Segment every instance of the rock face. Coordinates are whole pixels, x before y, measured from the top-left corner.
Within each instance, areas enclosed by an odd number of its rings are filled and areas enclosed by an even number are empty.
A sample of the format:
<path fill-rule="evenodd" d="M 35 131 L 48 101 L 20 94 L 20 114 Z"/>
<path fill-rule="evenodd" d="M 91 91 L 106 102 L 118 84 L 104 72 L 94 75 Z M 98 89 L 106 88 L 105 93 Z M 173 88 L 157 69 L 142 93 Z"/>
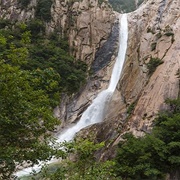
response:
<path fill-rule="evenodd" d="M 37 3 L 36 0 L 31 0 L 27 8 L 23 9 L 22 10 L 20 3 L 19 5 L 18 0 L 1 0 L 0 3 L 0 18 L 4 18 L 6 19 L 22 21 L 32 18 L 34 18 L 35 11 L 35 7 Z"/>
<path fill-rule="evenodd" d="M 130 129 L 139 133 L 147 130 L 152 120 L 159 110 L 166 108 L 164 102 L 168 98 L 177 98 L 179 90 L 179 82 L 176 76 L 177 71 L 180 67 L 180 55 L 179 51 L 180 45 L 180 38 L 178 34 L 180 33 L 180 15 L 179 10 L 180 1 L 176 0 L 162 1 L 159 0 L 155 1 L 152 0 L 141 6 L 141 8 L 129 15 L 129 23 L 130 28 L 129 35 L 129 49 L 127 55 L 127 62 L 125 66 L 124 75 L 121 82 L 122 86 L 121 91 L 125 99 L 126 103 L 130 104 L 136 101 L 136 105 L 131 118 L 130 119 Z M 163 62 L 155 71 L 151 76 L 148 75 L 147 70 L 147 65 L 151 58 L 157 58 Z"/>
<path fill-rule="evenodd" d="M 113 24 L 115 20 L 115 15 L 112 9 L 106 1 L 101 3 L 97 0 L 84 0 L 80 1 L 60 0 L 55 0 L 54 6 L 51 8 L 53 18 L 50 26 L 53 29 L 60 26 L 59 30 L 62 36 L 68 35 L 69 39 L 69 43 L 72 48 L 71 51 L 74 56 L 78 59 L 85 61 L 86 63 L 90 65 L 94 59 L 95 53 L 104 43 L 107 39 L 111 31 Z"/>
<path fill-rule="evenodd" d="M 121 78 L 114 94 L 104 122 L 94 125 L 83 130 L 79 133 L 88 136 L 91 132 L 98 141 L 112 141 L 108 144 L 110 148 L 118 143 L 121 137 L 124 132 L 131 131 L 137 136 L 141 136 L 145 132 L 150 132 L 152 121 L 159 110 L 166 108 L 164 101 L 168 98 L 177 98 L 180 88 L 179 81 L 175 75 L 180 67 L 180 1 L 178 0 L 146 0 L 138 10 L 128 14 L 129 31 L 128 50 L 127 48 L 126 60 Z M 92 64 L 94 73 L 89 79 L 87 85 L 74 98 L 70 100 L 64 96 L 61 106 L 55 110 L 56 115 L 63 121 L 62 127 L 69 123 L 76 122 L 81 116 L 83 112 L 96 96 L 98 93 L 107 87 L 110 79 L 112 68 L 117 52 L 118 32 L 117 13 L 113 12 L 106 1 L 101 4 L 96 0 L 84 0 L 80 1 L 60 0 L 55 0 L 51 8 L 52 16 L 52 21 L 47 24 L 47 31 L 50 32 L 56 29 L 61 36 L 68 36 L 72 54 L 78 59 L 85 61 L 91 67 Z M 34 16 L 34 9 L 30 8 L 22 11 L 18 6 L 16 0 L 10 1 L 1 1 L 0 12 L 0 17 L 22 19 L 30 18 Z M 149 74 L 148 66 L 152 59 L 157 59 L 163 63 L 158 66 L 153 74 Z M 105 158 L 109 155 L 109 151 L 101 155 L 101 158 Z M 36 0 L 33 0 L 28 7 L 30 7 L 36 4 Z M 130 106 L 132 110 L 129 114 L 127 112 Z"/>
<path fill-rule="evenodd" d="M 114 125 L 111 123 L 111 130 L 114 129 L 113 134 L 119 135 L 119 131 L 121 131 L 120 136 L 122 132 L 131 130 L 135 135 L 140 136 L 145 132 L 150 132 L 152 121 L 159 110 L 166 108 L 164 101 L 168 98 L 177 98 L 179 91 L 179 81 L 176 76 L 177 71 L 180 67 L 180 55 L 179 51 L 180 47 L 180 37 L 179 39 L 180 27 L 179 8 L 180 2 L 176 0 L 163 1 L 159 0 L 154 1 L 150 0 L 145 3 L 137 10 L 128 15 L 129 27 L 129 35 L 128 48 L 123 73 L 106 116 L 106 121 L 114 121 Z M 73 112 L 80 115 L 86 107 L 96 95 L 101 90 L 107 86 L 111 73 L 113 60 L 109 65 L 98 71 L 95 75 L 93 81 L 90 81 L 80 96 L 73 101 L 74 103 L 70 103 L 72 108 L 68 105 L 67 117 L 72 117 Z M 152 58 L 157 59 L 163 63 L 156 68 L 155 72 L 150 76 L 148 66 Z M 130 115 L 126 114 L 129 107 L 134 107 Z M 101 127 L 105 126 L 109 127 L 108 122 L 102 123 Z M 77 114 L 71 121 L 75 118 L 77 121 Z M 118 137 L 115 144 L 119 141 Z M 122 127 L 118 130 L 117 130 L 120 126 Z"/>
<path fill-rule="evenodd" d="M 96 51 L 104 44 L 108 37 L 112 29 L 114 22 L 116 18 L 115 14 L 110 6 L 107 1 L 102 1 L 101 3 L 97 0 L 83 0 L 79 1 L 75 0 L 55 0 L 51 6 L 51 10 L 52 20 L 46 24 L 46 29 L 47 33 L 51 32 L 56 30 L 59 35 L 63 37 L 68 37 L 69 41 L 69 44 L 71 48 L 71 52 L 76 58 L 84 61 L 90 66 L 94 59 Z M 37 4 L 37 0 L 30 0 L 29 4 L 26 8 L 22 8 L 21 4 L 16 0 L 12 0 L 8 1 L 2 0 L 0 3 L 0 18 L 4 18 L 14 20 L 22 21 L 30 19 L 35 17 L 36 6 Z"/>
<path fill-rule="evenodd" d="M 142 136 L 146 132 L 151 131 L 152 126 L 152 122 L 158 111 L 167 108 L 163 101 L 168 98 L 177 98 L 180 89 L 179 86 L 179 81 L 175 75 L 180 67 L 180 36 L 180 12 L 179 14 L 180 1 L 176 0 L 160 1 L 162 0 L 150 0 L 145 3 L 136 11 L 128 14 L 129 30 L 129 35 L 128 48 L 124 68 L 121 79 L 114 94 L 105 119 L 104 122 L 93 125 L 84 129 L 78 133 L 80 136 L 91 137 L 93 136 L 98 142 L 105 141 L 108 148 L 101 152 L 100 157 L 102 159 L 106 159 L 114 156 L 114 148 L 121 139 L 122 134 L 128 131 L 132 132 L 137 136 Z M 82 113 L 91 102 L 99 91 L 107 87 L 110 77 L 114 60 L 97 72 L 92 80 L 90 80 L 88 84 L 78 97 L 74 99 L 71 103 L 66 106 L 66 119 L 71 121 L 78 120 Z M 158 66 L 152 75 L 149 74 L 148 64 L 152 58 L 156 58 L 163 62 L 163 63 Z M 133 107 L 131 112 L 129 115 L 127 112 L 130 107 Z M 173 179 L 170 176 L 169 179 Z"/>

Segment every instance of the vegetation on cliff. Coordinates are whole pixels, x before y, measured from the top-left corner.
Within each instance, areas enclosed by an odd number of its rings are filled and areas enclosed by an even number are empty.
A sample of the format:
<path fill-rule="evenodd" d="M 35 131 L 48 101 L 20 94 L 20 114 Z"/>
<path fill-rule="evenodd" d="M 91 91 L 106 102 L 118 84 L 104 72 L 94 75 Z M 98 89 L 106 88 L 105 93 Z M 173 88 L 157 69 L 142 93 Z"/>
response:
<path fill-rule="evenodd" d="M 166 172 L 170 174 L 174 172 L 179 169 L 180 163 L 180 157 L 179 153 L 180 149 L 180 135 L 179 131 L 180 125 L 180 99 L 170 100 L 169 99 L 165 102 L 169 105 L 169 110 L 160 113 L 158 117 L 154 120 L 154 127 L 151 134 L 147 134 L 143 137 L 137 138 L 130 134 L 125 134 L 124 139 L 119 145 L 118 151 L 116 159 L 115 171 L 117 176 L 123 179 L 137 180 L 142 179 L 149 179 L 153 180 L 164 179 Z"/>
<path fill-rule="evenodd" d="M 68 43 L 66 38 L 62 39 L 56 31 L 46 37 L 44 24 L 40 19 L 35 19 L 25 23 L 16 23 L 14 24 L 7 20 L 1 20 L 0 25 L 1 29 L 0 30 L 1 36 L 6 42 L 3 48 L 1 48 L 1 59 L 3 59 L 7 62 L 10 62 L 9 58 L 12 51 L 24 51 L 27 55 L 27 57 L 22 57 L 22 60 L 26 62 L 21 65 L 21 69 L 26 70 L 36 71 L 36 73 L 42 71 L 46 69 L 46 73 L 44 73 L 44 76 L 47 76 L 48 72 L 47 69 L 50 69 L 56 73 L 58 77 L 58 87 L 57 91 L 64 92 L 70 94 L 76 92 L 82 86 L 86 79 L 86 72 L 87 68 L 86 64 L 81 61 L 75 59 L 69 55 L 69 48 Z M 17 56 L 13 59 L 17 59 L 19 58 L 16 54 L 19 52 L 12 52 Z M 41 86 L 48 87 L 47 83 Z M 43 73 L 41 72 L 41 77 Z"/>
<path fill-rule="evenodd" d="M 180 165 L 180 157 L 179 153 L 180 149 L 180 135 L 179 131 L 180 125 L 180 98 L 172 100 L 166 100 L 167 105 L 169 105 L 169 109 L 165 111 L 160 113 L 154 122 L 154 127 L 151 134 L 147 134 L 143 137 L 135 137 L 131 134 L 125 134 L 122 141 L 118 145 L 116 158 L 109 161 L 102 162 L 97 160 L 96 156 L 101 150 L 105 145 L 103 142 L 99 143 L 95 143 L 86 139 L 75 140 L 74 142 L 66 143 L 64 145 L 66 151 L 66 155 L 65 159 L 58 164 L 53 165 L 49 167 L 45 167 L 40 174 L 35 176 L 37 179 L 48 178 L 52 180 L 61 179 L 66 179 L 66 178 L 74 180 L 78 179 L 87 180 L 92 179 L 96 180 L 101 179 L 138 180 L 145 180 L 149 179 L 154 180 L 165 179 L 167 173 L 171 174 L 176 172 Z"/>
<path fill-rule="evenodd" d="M 112 6 L 115 11 L 122 13 L 126 13 L 131 12 L 137 9 L 137 7 L 145 0 L 139 0 L 137 4 L 136 5 L 136 1 L 134 0 L 109 0 L 109 2 Z"/>
<path fill-rule="evenodd" d="M 37 4 L 35 8 L 35 17 L 42 20 L 46 22 L 49 22 L 51 19 L 51 8 L 53 1 L 51 0 L 37 0 Z M 21 8 L 23 9 L 28 7 L 28 6 L 31 2 L 31 0 L 18 0 L 18 2 Z"/>
<path fill-rule="evenodd" d="M 155 58 L 151 57 L 149 62 L 147 63 L 148 73 L 150 75 L 152 75 L 155 71 L 158 66 L 164 63 L 163 62 L 161 59 L 157 58 Z"/>
<path fill-rule="evenodd" d="M 43 22 L 36 19 L 26 23 L 17 23 L 6 20 L 1 20 L 0 23 L 0 178 L 9 179 L 17 164 L 21 164 L 25 161 L 30 164 L 38 163 L 38 160 L 46 160 L 52 157 L 54 150 L 48 146 L 48 140 L 51 133 L 54 130 L 54 126 L 59 124 L 59 120 L 53 117 L 53 109 L 60 101 L 60 94 L 63 92 L 69 94 L 76 92 L 85 81 L 86 77 L 86 66 L 83 62 L 76 60 L 68 54 L 68 44 L 66 40 L 61 38 L 54 33 L 49 36 L 45 35 Z"/>

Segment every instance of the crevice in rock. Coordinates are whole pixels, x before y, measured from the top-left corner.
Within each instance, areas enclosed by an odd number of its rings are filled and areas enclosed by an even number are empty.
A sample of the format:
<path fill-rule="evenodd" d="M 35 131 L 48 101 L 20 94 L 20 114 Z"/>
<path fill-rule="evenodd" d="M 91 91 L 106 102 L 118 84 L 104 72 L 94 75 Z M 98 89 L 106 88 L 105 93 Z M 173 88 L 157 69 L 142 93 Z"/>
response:
<path fill-rule="evenodd" d="M 170 48 L 167 48 L 162 58 L 160 59 L 163 60 L 164 58 L 165 57 L 172 46 L 173 43 L 170 43 L 172 44 L 168 47 Z"/>
<path fill-rule="evenodd" d="M 119 32 L 119 24 L 120 23 L 116 22 L 113 27 L 111 32 L 107 40 L 100 49 L 96 52 L 95 57 L 95 59 L 93 63 L 92 62 L 92 66 L 91 68 L 93 72 L 94 73 L 95 73 L 100 70 L 104 67 L 110 62 L 112 57 L 115 53 L 115 50 L 117 47 Z"/>

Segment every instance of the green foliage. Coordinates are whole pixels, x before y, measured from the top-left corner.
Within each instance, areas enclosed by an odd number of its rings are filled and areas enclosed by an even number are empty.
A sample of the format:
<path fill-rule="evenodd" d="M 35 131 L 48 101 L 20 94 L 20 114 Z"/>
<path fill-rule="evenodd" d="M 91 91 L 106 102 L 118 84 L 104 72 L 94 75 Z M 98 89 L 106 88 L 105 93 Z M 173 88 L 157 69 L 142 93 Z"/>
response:
<path fill-rule="evenodd" d="M 23 67 L 26 69 L 31 69 L 31 70 L 39 68 L 39 69 L 43 69 L 51 67 L 52 68 L 60 75 L 61 79 L 59 82 L 59 88 L 63 91 L 70 93 L 70 94 L 77 91 L 83 85 L 85 81 L 86 75 L 85 75 L 87 67 L 86 64 L 81 61 L 75 61 L 73 57 L 69 56 L 67 52 L 61 48 L 57 46 L 52 42 L 54 41 L 43 41 L 39 44 L 35 45 L 30 48 L 30 58 L 31 60 Z"/>
<path fill-rule="evenodd" d="M 11 24 L 10 20 L 6 19 L 0 19 L 0 29 L 5 28 L 5 27 L 10 25 Z"/>
<path fill-rule="evenodd" d="M 10 48 L 7 55 L 7 60 L 9 60 L 10 61 L 12 65 L 16 65 L 20 64 L 21 65 L 27 62 L 26 60 L 28 56 L 28 51 L 26 47 L 22 47 L 18 48 L 14 46 L 16 45 L 12 44 L 10 44 Z"/>
<path fill-rule="evenodd" d="M 160 153 L 164 151 L 164 143 L 161 141 L 157 139 L 152 136 L 146 136 L 146 138 L 136 138 L 130 134 L 123 137 L 125 138 L 125 142 L 120 142 L 119 146 L 116 165 L 116 172 L 118 177 L 122 177 L 122 179 L 126 179 L 127 178 L 133 180 L 153 179 L 162 178 L 163 174 L 158 168 L 159 163 L 163 163 L 161 162 L 161 158 L 164 156 Z M 156 159 L 157 157 L 158 161 L 156 163 Z M 160 158 L 158 155 L 163 156 Z"/>
<path fill-rule="evenodd" d="M 174 36 L 174 34 L 171 30 L 170 32 L 167 32 L 163 35 L 170 36 Z"/>
<path fill-rule="evenodd" d="M 124 12 L 126 13 L 131 12 L 137 9 L 136 8 L 135 0 L 109 0 L 109 2 L 112 6 L 115 11 L 120 12 Z M 137 5 L 139 6 L 144 0 L 140 0 Z"/>
<path fill-rule="evenodd" d="M 51 131 L 54 131 L 54 126 L 60 122 L 53 115 L 53 108 L 59 103 L 60 97 L 60 92 L 73 93 L 78 90 L 86 78 L 86 65 L 80 61 L 74 61 L 76 60 L 67 53 L 68 48 L 67 41 L 55 35 L 47 37 L 42 33 L 43 27 L 40 20 L 36 20 L 27 24 L 19 22 L 14 24 L 13 23 L 0 29 L 0 111 L 0 173 L 3 179 L 8 179 L 14 170 L 15 168 L 15 164 L 20 164 L 25 161 L 30 164 L 34 164 L 38 163 L 38 160 L 46 160 L 53 156 L 56 150 L 48 146 L 48 139 Z M 58 155 L 62 157 L 62 151 L 58 151 Z M 36 40 L 32 36 L 37 32 Z"/>
<path fill-rule="evenodd" d="M 41 89 L 43 89 L 46 93 L 50 99 L 50 103 L 52 107 L 58 106 L 60 97 L 59 87 L 59 83 L 60 79 L 61 79 L 59 74 L 51 68 L 46 68 L 42 70 L 40 69 L 38 69 L 31 71 L 31 75 L 34 77 L 30 79 L 29 78 L 31 86 L 35 87 L 36 90 Z"/>
<path fill-rule="evenodd" d="M 154 51 L 156 48 L 157 42 L 155 42 L 151 44 L 151 51 Z"/>
<path fill-rule="evenodd" d="M 175 40 L 174 36 L 174 32 L 172 31 L 168 31 L 164 33 L 164 35 L 169 36 L 171 36 L 171 42 L 172 44 Z"/>
<path fill-rule="evenodd" d="M 54 130 L 54 125 L 58 125 L 58 121 L 53 115 L 50 101 L 45 91 L 40 88 L 36 90 L 38 88 L 29 81 L 34 78 L 32 74 L 28 71 L 21 70 L 18 62 L 18 66 L 14 65 L 7 64 L 3 61 L 0 61 L 0 161 L 0 171 L 4 179 L 9 179 L 9 177 L 14 170 L 15 166 L 15 162 L 17 163 L 21 163 L 25 160 L 36 164 L 38 160 L 44 160 L 48 158 L 52 155 L 51 152 L 53 152 L 46 142 L 46 138 L 48 137 L 46 132 Z"/>
<path fill-rule="evenodd" d="M 180 68 L 179 68 L 176 74 L 178 79 L 180 79 Z"/>
<path fill-rule="evenodd" d="M 157 67 L 163 63 L 163 61 L 162 61 L 158 58 L 152 58 L 152 56 L 150 60 L 147 64 L 147 67 L 149 71 L 148 74 L 151 75 L 153 74 Z"/>
<path fill-rule="evenodd" d="M 156 118 L 154 127 L 151 134 L 149 136 L 148 134 L 141 138 L 137 138 L 130 134 L 126 134 L 124 137 L 124 141 L 120 142 L 116 159 L 115 171 L 117 175 L 117 177 L 121 177 L 122 179 L 137 180 L 142 179 L 140 180 L 145 180 L 149 179 L 153 180 L 164 179 L 166 173 L 171 173 L 179 168 L 180 164 L 180 153 L 179 155 L 180 147 L 180 135 L 179 131 L 180 125 L 180 99 L 176 99 L 172 100 L 168 99 L 166 102 L 169 106 L 169 110 L 162 113 Z"/>
<path fill-rule="evenodd" d="M 45 26 L 43 22 L 44 21 L 42 21 L 38 19 L 33 19 L 27 23 L 27 31 L 28 29 L 31 33 L 33 42 L 34 41 L 36 41 L 44 35 L 45 35 Z"/>
<path fill-rule="evenodd" d="M 18 0 L 18 3 L 20 3 L 22 8 L 25 8 L 30 4 L 31 0 Z"/>
<path fill-rule="evenodd" d="M 4 51 L 6 47 L 7 42 L 6 38 L 2 35 L 0 33 L 0 50 L 1 48 L 0 52 Z"/>
<path fill-rule="evenodd" d="M 51 12 L 52 0 L 38 0 L 37 3 L 37 5 L 35 15 L 36 17 L 44 21 L 49 22 L 51 19 Z"/>
<path fill-rule="evenodd" d="M 161 32 L 158 32 L 155 37 L 156 37 L 156 40 L 160 39 L 162 36 Z"/>
<path fill-rule="evenodd" d="M 133 111 L 135 108 L 136 103 L 134 102 L 131 104 L 130 104 L 127 110 L 127 114 L 131 115 Z"/>
<path fill-rule="evenodd" d="M 43 70 L 46 69 L 53 69 L 54 73 L 54 77 L 51 76 L 51 78 L 55 78 L 58 82 L 58 86 L 59 90 L 57 88 L 56 90 L 65 92 L 66 93 L 71 94 L 78 91 L 81 86 L 85 83 L 86 77 L 87 65 L 81 61 L 76 60 L 68 54 L 69 48 L 67 39 L 62 39 L 57 32 L 52 33 L 49 37 L 45 37 L 45 30 L 44 25 L 41 20 L 36 19 L 28 22 L 27 24 L 23 23 L 18 23 L 13 26 L 9 27 L 9 29 L 0 29 L 0 43 L 1 41 L 0 57 L 7 62 L 12 64 L 20 62 L 25 61 L 23 65 L 20 66 L 24 69 L 34 71 L 37 69 Z M 56 76 L 59 76 L 59 80 L 57 80 Z M 52 95 L 49 96 L 52 97 Z"/>
<path fill-rule="evenodd" d="M 44 169 L 43 170 L 41 174 L 39 174 L 39 179 L 46 178 L 46 179 L 57 180 L 65 179 L 76 180 L 88 180 L 93 179 L 91 180 L 109 179 L 113 179 L 114 177 L 112 173 L 112 169 L 114 165 L 113 161 L 99 162 L 97 161 L 95 156 L 95 152 L 99 150 L 103 147 L 104 147 L 104 143 L 95 143 L 88 140 L 83 140 L 81 139 L 77 141 L 70 142 L 63 144 L 64 148 L 64 149 L 68 155 L 67 157 L 69 157 L 69 155 L 74 156 L 73 160 L 68 158 L 65 159 L 58 164 L 53 165 Z"/>

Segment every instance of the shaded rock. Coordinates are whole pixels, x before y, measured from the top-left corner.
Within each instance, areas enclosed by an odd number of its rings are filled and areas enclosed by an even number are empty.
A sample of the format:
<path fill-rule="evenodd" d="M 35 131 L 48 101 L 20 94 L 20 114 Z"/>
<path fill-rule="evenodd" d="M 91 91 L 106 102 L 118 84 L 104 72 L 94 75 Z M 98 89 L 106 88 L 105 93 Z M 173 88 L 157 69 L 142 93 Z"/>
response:
<path fill-rule="evenodd" d="M 119 29 L 119 24 L 120 23 L 116 22 L 112 29 L 111 33 L 110 34 L 110 35 L 107 40 L 97 52 L 96 51 L 94 62 L 93 60 L 92 67 L 92 71 L 95 73 L 104 67 L 107 66 L 107 65 L 110 61 L 112 57 L 115 53 L 115 49 L 118 45 Z"/>

